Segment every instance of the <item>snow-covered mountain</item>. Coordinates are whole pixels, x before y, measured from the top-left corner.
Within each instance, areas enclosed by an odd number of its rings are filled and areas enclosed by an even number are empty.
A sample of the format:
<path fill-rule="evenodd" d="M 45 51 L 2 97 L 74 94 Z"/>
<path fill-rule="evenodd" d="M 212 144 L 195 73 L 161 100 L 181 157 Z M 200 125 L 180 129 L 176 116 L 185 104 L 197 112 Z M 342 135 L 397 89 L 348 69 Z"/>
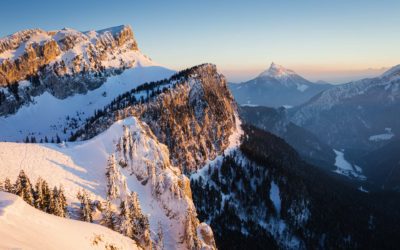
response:
<path fill-rule="evenodd" d="M 398 114 L 400 114 L 400 67 L 396 66 L 378 77 L 364 79 L 337 86 L 321 93 L 303 105 L 292 110 L 291 121 L 312 131 L 324 141 L 333 147 L 338 148 L 356 148 L 364 150 L 370 150 L 381 146 L 390 140 L 394 140 L 400 132 L 400 120 Z"/>
<path fill-rule="evenodd" d="M 230 83 L 230 88 L 235 98 L 239 104 L 246 105 L 256 105 L 274 107 L 287 106 L 295 106 L 305 102 L 318 93 L 331 87 L 331 84 L 321 84 L 313 83 L 305 79 L 291 70 L 283 67 L 283 66 L 272 63 L 268 69 L 252 80 L 238 84 Z"/>
<path fill-rule="evenodd" d="M 120 26 L 98 31 L 80 32 L 69 29 L 48 32 L 40 30 L 22 31 L 1 40 L 1 77 L 0 105 L 2 110 L 0 120 L 2 141 L 21 141 L 26 139 L 38 144 L 0 142 L 1 162 L 0 183 L 8 178 L 13 183 L 22 169 L 34 184 L 40 179 L 47 181 L 50 187 L 63 186 L 71 217 L 76 219 L 83 191 L 96 207 L 89 219 L 102 224 L 107 212 L 114 215 L 115 230 L 136 240 L 141 247 L 148 249 L 216 249 L 211 227 L 198 221 L 192 199 L 189 180 L 180 169 L 190 170 L 197 167 L 196 160 L 204 162 L 222 152 L 229 144 L 237 129 L 236 125 L 233 98 L 227 89 L 225 78 L 217 73 L 215 65 L 203 65 L 178 73 L 169 78 L 174 72 L 154 63 L 139 52 L 130 26 Z M 80 142 L 60 142 L 79 135 Z M 90 128 L 92 133 L 85 133 L 91 121 L 97 123 Z M 170 113 L 166 115 L 167 102 L 171 105 Z M 127 211 L 136 215 L 121 215 Z M 209 134 L 203 134 L 203 129 L 210 130 Z M 180 109 L 179 115 L 175 114 L 175 109 Z M 144 238 L 138 237 L 138 233 L 143 233 Z"/>
<path fill-rule="evenodd" d="M 220 154 L 233 143 L 237 143 L 240 127 L 235 104 L 227 88 L 225 78 L 217 72 L 215 65 L 205 64 L 177 73 L 170 78 L 137 86 L 129 91 L 119 95 L 101 109 L 97 110 L 77 128 L 73 136 L 80 141 L 57 144 L 47 143 L 0 143 L 0 151 L 3 158 L 0 169 L 0 179 L 9 178 L 13 183 L 21 168 L 34 183 L 40 177 L 48 181 L 50 186 L 63 185 L 72 214 L 77 209 L 74 204 L 78 203 L 77 194 L 81 189 L 86 190 L 91 199 L 101 204 L 110 200 L 118 214 L 120 203 L 125 201 L 131 192 L 137 193 L 139 202 L 143 212 L 149 219 L 151 239 L 156 242 L 156 232 L 162 228 L 165 249 L 215 249 L 215 244 L 212 231 L 207 224 L 199 222 L 191 196 L 189 180 L 180 169 L 190 172 L 200 167 L 204 163 Z M 95 222 L 100 222 L 103 215 L 95 214 Z M 111 165 L 113 175 L 109 174 Z M 68 98 L 59 102 L 68 101 Z"/>
<path fill-rule="evenodd" d="M 124 236 L 107 228 L 102 226 L 58 217 L 44 213 L 30 206 L 19 197 L 12 194 L 0 191 L 0 239 L 0 249 L 63 249 L 67 250 L 74 249 L 141 249 L 134 240 Z"/>
<path fill-rule="evenodd" d="M 97 31 L 80 32 L 69 28 L 56 31 L 30 30 L 21 31 L 0 40 L 0 122 L 1 126 L 0 139 L 10 141 L 22 141 L 29 137 L 35 137 L 38 141 L 46 136 L 50 142 L 58 136 L 62 140 L 68 138 L 85 119 L 93 114 L 95 110 L 102 108 L 119 95 L 145 82 L 155 81 L 171 76 L 174 72 L 158 65 L 140 52 L 130 26 L 120 26 Z M 53 44 L 55 52 L 54 56 L 50 56 L 46 53 L 48 44 Z"/>

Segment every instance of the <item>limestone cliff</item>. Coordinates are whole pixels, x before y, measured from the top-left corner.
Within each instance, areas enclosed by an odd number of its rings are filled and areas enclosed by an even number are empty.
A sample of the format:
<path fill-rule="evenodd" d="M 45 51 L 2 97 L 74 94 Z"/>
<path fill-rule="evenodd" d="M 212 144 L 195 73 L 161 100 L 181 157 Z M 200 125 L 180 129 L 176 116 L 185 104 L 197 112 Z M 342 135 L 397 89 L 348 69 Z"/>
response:
<path fill-rule="evenodd" d="M 21 105 L 28 103 L 35 97 L 46 91 L 58 98 L 62 99 L 78 93 L 82 94 L 97 88 L 103 84 L 108 76 L 119 74 L 126 69 L 138 65 L 149 64 L 150 60 L 140 53 L 131 27 L 122 25 L 117 27 L 96 31 L 81 32 L 66 28 L 55 31 L 45 31 L 38 29 L 27 30 L 21 31 L 7 37 L 0 39 L 0 115 L 6 115 L 16 112 Z"/>

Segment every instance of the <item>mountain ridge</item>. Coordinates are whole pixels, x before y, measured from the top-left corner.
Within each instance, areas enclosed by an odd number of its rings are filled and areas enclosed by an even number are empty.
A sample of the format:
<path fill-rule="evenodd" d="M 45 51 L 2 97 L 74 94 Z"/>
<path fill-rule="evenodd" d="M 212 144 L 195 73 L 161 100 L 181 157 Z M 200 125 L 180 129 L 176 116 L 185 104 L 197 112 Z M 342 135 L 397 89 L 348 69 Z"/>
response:
<path fill-rule="evenodd" d="M 128 68 L 152 66 L 158 66 L 139 51 L 131 26 L 124 25 L 102 30 L 99 34 L 95 31 L 81 32 L 71 29 L 63 29 L 55 31 L 46 31 L 39 29 L 34 29 L 21 31 L 0 40 L 0 117 L 16 113 L 21 106 L 31 103 L 33 98 L 47 92 L 59 99 L 64 99 L 75 94 L 84 94 L 98 88 L 111 76 L 118 75 Z"/>

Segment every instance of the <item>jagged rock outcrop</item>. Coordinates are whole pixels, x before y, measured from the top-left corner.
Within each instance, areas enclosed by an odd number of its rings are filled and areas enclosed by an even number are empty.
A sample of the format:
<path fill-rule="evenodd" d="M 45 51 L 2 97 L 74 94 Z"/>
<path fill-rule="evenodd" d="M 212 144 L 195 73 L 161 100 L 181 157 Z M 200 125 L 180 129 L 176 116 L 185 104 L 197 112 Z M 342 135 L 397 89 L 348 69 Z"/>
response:
<path fill-rule="evenodd" d="M 215 65 L 211 65 L 207 64 L 197 68 L 192 72 L 186 84 L 179 85 L 168 93 L 160 95 L 155 101 L 133 107 L 132 112 L 138 116 L 150 126 L 160 141 L 168 145 L 172 155 L 173 162 L 182 167 L 183 171 L 188 173 L 201 167 L 206 160 L 214 158 L 224 150 L 228 144 L 228 139 L 235 127 L 236 120 L 235 116 L 236 106 L 230 93 L 227 88 L 225 78 L 217 72 Z"/>
<path fill-rule="evenodd" d="M 55 31 L 45 31 L 38 29 L 21 31 L 0 40 L 0 115 L 5 115 L 16 112 L 20 106 L 31 101 L 33 96 L 37 96 L 47 91 L 57 98 L 63 99 L 77 93 L 81 94 L 99 87 L 109 76 L 121 73 L 124 70 L 138 64 L 138 58 L 145 58 L 140 52 L 130 26 L 121 25 L 117 27 L 96 31 L 81 32 L 66 28 Z"/>

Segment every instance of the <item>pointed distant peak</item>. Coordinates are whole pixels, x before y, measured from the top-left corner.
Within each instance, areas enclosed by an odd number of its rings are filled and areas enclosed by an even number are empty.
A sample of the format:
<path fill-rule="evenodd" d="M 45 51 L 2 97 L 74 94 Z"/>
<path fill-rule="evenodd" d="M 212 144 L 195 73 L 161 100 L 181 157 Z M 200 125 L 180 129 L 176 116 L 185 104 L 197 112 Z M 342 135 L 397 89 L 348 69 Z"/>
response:
<path fill-rule="evenodd" d="M 269 68 L 261 73 L 259 76 L 262 77 L 262 76 L 277 77 L 282 77 L 290 75 L 294 75 L 297 74 L 293 71 L 273 62 L 272 62 Z"/>

